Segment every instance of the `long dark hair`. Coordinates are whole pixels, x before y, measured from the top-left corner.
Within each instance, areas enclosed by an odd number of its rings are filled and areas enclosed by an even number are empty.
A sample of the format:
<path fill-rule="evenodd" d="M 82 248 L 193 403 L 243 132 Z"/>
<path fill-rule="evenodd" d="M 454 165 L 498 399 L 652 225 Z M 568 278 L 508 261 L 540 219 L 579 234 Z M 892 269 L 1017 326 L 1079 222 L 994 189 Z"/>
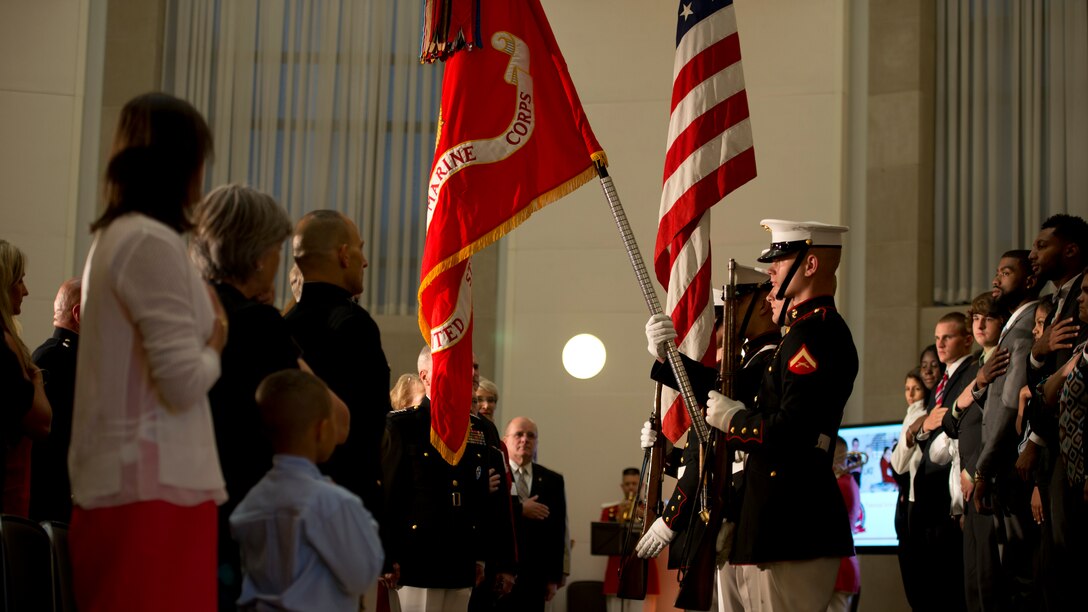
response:
<path fill-rule="evenodd" d="M 905 379 L 913 379 L 921 386 L 923 393 L 923 405 L 928 405 L 931 394 L 931 391 L 926 387 L 919 368 L 915 368 L 906 373 Z"/>
<path fill-rule="evenodd" d="M 164 93 L 148 93 L 130 100 L 123 108 L 114 141 L 113 153 L 107 168 L 105 193 L 106 210 L 91 226 L 92 232 L 105 228 L 115 219 L 130 212 L 139 212 L 182 232 L 191 227 L 188 212 L 193 203 L 200 198 L 198 181 L 206 159 L 211 156 L 213 148 L 211 132 L 201 114 L 188 102 Z"/>

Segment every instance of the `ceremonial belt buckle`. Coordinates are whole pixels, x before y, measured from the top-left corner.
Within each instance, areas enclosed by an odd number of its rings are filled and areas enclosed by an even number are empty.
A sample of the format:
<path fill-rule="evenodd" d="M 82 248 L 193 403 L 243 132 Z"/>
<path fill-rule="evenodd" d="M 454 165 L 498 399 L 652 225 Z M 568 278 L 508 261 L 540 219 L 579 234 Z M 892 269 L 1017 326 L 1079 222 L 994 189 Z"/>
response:
<path fill-rule="evenodd" d="M 452 506 L 457 507 L 461 507 L 461 492 L 453 492 L 451 495 Z"/>

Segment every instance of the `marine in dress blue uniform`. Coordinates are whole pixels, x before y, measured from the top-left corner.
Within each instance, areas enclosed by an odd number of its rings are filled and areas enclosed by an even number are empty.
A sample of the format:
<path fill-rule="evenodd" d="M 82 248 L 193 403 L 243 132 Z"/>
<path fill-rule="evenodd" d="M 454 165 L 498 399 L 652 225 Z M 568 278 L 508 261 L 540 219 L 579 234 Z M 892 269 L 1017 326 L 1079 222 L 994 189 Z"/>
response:
<path fill-rule="evenodd" d="M 746 451 L 745 490 L 730 560 L 733 564 L 757 564 L 760 568 L 760 592 L 770 610 L 823 610 L 832 596 L 839 559 L 854 554 L 848 515 L 832 470 L 834 443 L 858 369 L 858 357 L 849 329 L 834 305 L 835 272 L 841 253 L 841 236 L 848 228 L 813 222 L 765 220 L 761 224 L 772 233 L 772 245 L 758 260 L 768 264 L 776 298 L 790 300 L 783 310 L 789 327 L 763 376 L 757 402 L 756 410 L 713 392 L 708 402 L 707 423 L 723 431 L 730 448 Z M 800 503 L 806 508 L 804 513 L 795 512 Z"/>
<path fill-rule="evenodd" d="M 736 289 L 739 300 L 736 333 L 743 339 L 740 366 L 736 380 L 737 397 L 753 410 L 757 409 L 757 397 L 763 374 L 782 336 L 770 320 L 769 306 L 765 305 L 765 298 L 770 288 L 769 278 L 764 271 L 738 265 Z M 686 567 L 690 555 L 694 554 L 697 542 L 704 536 L 705 523 L 691 520 L 695 512 L 699 482 L 699 444 L 689 430 L 688 441 L 676 467 L 686 468 L 678 476 L 677 486 L 660 516 L 664 524 L 674 531 L 693 530 L 690 534 L 681 535 L 684 546 L 675 545 L 670 548 L 669 569 Z M 706 366 L 682 355 L 696 398 L 706 398 L 710 391 L 720 386 L 719 368 Z M 737 521 L 742 480 L 738 474 L 722 499 L 710 503 L 727 503 L 724 517 L 731 522 Z M 677 384 L 668 363 L 655 362 L 651 371 L 651 379 L 676 389 Z M 718 319 L 715 326 L 715 338 L 721 327 L 721 309 L 723 305 L 719 291 L 715 291 L 715 300 Z M 753 315 L 758 319 L 760 310 L 766 310 L 766 324 L 751 323 Z M 715 472 L 732 471 L 731 465 L 718 467 Z"/>

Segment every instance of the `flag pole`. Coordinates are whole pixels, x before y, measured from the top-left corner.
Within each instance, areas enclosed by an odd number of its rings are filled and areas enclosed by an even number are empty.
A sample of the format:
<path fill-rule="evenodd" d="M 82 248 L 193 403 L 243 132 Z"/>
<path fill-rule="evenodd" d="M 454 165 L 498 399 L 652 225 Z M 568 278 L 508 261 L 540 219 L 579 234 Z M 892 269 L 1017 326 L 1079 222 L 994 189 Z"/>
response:
<path fill-rule="evenodd" d="M 631 264 L 636 276 L 646 304 L 652 315 L 664 314 L 637 244 L 612 180 L 608 173 L 603 156 L 594 156 L 594 164 L 613 217 L 619 231 Z M 705 445 L 709 439 L 709 430 L 699 407 L 675 342 L 667 342 L 667 359 L 680 389 L 680 393 L 694 429 L 700 442 Z"/>

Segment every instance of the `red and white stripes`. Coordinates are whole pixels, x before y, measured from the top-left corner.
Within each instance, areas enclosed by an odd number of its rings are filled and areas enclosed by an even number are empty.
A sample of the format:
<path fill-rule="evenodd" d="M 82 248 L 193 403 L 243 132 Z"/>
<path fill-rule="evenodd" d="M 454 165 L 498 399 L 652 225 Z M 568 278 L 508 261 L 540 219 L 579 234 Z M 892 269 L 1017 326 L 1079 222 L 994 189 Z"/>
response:
<path fill-rule="evenodd" d="M 674 66 L 674 80 L 659 221 L 654 257 L 655 271 L 660 283 L 667 288 L 665 312 L 674 319 L 680 353 L 712 366 L 715 352 L 711 345 L 713 324 L 709 208 L 757 174 L 734 10 L 731 2 L 703 14 L 691 12 L 691 3 L 680 2 L 679 30 L 689 27 L 677 44 Z M 662 430 L 673 443 L 691 426 L 678 394 L 666 389 Z M 699 20 L 692 26 L 685 22 Z"/>

